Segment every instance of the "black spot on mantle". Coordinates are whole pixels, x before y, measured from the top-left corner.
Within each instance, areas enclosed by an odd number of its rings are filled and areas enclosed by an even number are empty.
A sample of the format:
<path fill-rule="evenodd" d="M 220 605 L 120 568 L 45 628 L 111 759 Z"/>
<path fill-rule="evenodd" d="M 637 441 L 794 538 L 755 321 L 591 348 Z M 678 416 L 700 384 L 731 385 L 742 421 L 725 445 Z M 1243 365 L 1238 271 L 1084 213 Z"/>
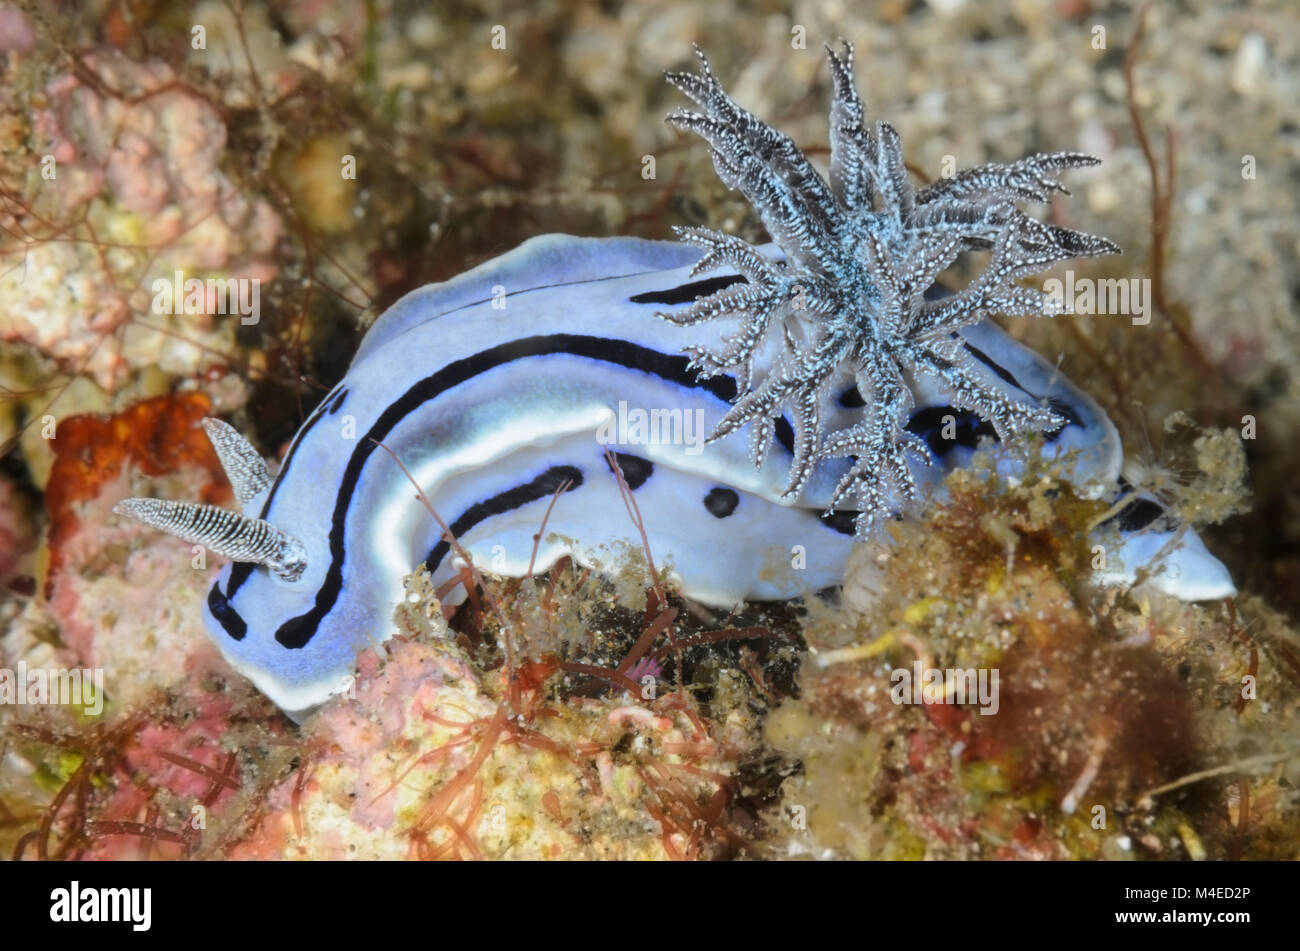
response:
<path fill-rule="evenodd" d="M 914 413 L 905 426 L 906 430 L 924 439 L 934 456 L 942 457 L 958 446 L 975 449 L 982 437 L 990 437 L 996 440 L 996 433 L 992 425 L 974 413 L 947 406 L 931 406 Z M 953 438 L 945 439 L 943 434 L 945 417 L 953 417 Z"/>
<path fill-rule="evenodd" d="M 738 494 L 734 490 L 723 487 L 714 487 L 705 496 L 704 505 L 711 514 L 720 519 L 730 516 L 738 506 L 739 500 Z"/>
<path fill-rule="evenodd" d="M 614 453 L 618 466 L 629 489 L 634 490 L 639 489 L 650 477 L 654 471 L 653 463 L 648 459 L 625 453 Z"/>
<path fill-rule="evenodd" d="M 1122 533 L 1135 533 L 1147 528 L 1167 514 L 1166 509 L 1154 500 L 1146 498 L 1135 498 L 1117 515 L 1107 522 L 1118 520 L 1118 527 Z"/>
<path fill-rule="evenodd" d="M 856 511 L 841 511 L 837 510 L 828 514 L 822 513 L 818 515 L 819 520 L 829 528 L 842 535 L 851 536 L 856 534 L 855 522 L 860 513 Z"/>

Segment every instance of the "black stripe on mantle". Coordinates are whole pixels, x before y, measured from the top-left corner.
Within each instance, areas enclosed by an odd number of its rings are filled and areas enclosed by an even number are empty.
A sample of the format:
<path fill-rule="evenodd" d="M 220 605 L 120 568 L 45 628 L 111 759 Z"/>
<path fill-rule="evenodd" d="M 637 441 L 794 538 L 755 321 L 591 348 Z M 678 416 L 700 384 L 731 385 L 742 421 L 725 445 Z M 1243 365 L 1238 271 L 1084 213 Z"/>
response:
<path fill-rule="evenodd" d="M 366 434 L 359 439 L 346 468 L 336 496 L 329 537 L 330 564 L 312 609 L 283 623 L 275 633 L 276 640 L 287 649 L 299 649 L 308 645 L 322 619 L 334 607 L 342 587 L 342 567 L 345 559 L 344 526 L 351 499 L 372 451 L 409 415 L 444 392 L 500 366 L 533 356 L 572 355 L 638 370 L 686 388 L 703 389 L 728 404 L 736 397 L 736 383 L 733 377 L 699 378 L 684 355 L 665 353 L 620 339 L 570 334 L 555 334 L 516 339 L 453 362 L 417 382 L 385 409 Z M 252 573 L 253 564 L 239 562 L 233 567 L 225 595 L 213 591 L 221 607 L 212 614 L 232 638 L 242 638 L 242 618 L 228 602 Z M 787 419 L 776 422 L 776 438 L 789 452 L 793 449 L 793 431 Z M 262 509 L 262 518 L 267 518 L 273 500 L 293 461 L 288 457 Z"/>
<path fill-rule="evenodd" d="M 582 485 L 584 480 L 582 470 L 570 465 L 557 465 L 547 469 L 536 478 L 472 505 L 449 526 L 451 536 L 458 538 L 462 537 L 484 520 L 516 509 L 535 501 L 555 495 L 563 485 L 565 492 L 573 491 Z M 448 540 L 440 539 L 427 556 L 425 564 L 431 575 L 437 569 L 450 549 Z"/>

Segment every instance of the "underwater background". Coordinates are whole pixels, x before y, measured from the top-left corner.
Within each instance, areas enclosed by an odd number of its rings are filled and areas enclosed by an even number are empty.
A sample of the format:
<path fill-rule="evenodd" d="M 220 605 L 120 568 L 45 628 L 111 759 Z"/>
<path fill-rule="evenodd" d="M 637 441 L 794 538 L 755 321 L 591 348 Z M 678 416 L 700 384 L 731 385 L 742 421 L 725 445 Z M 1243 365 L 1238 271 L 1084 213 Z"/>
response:
<path fill-rule="evenodd" d="M 1300 11 L 1294 3 L 886 0 L 876 3 L 408 3 L 361 0 L 171 2 L 0 3 L 0 667 L 103 669 L 103 709 L 48 702 L 0 704 L 0 854 L 7 857 L 1014 858 L 1213 859 L 1293 858 L 1300 854 L 1300 459 Z M 1237 598 L 1200 604 L 1092 585 L 1084 530 L 1106 511 L 1045 472 L 1001 488 L 980 465 L 950 476 L 948 500 L 891 529 L 893 547 L 855 553 L 839 600 L 718 615 L 644 582 L 643 564 L 609 580 L 563 565 L 535 584 L 495 579 L 450 618 L 417 574 L 399 611 L 400 638 L 363 657 L 356 687 L 297 728 L 223 663 L 202 632 L 199 609 L 217 563 L 110 513 L 129 494 L 230 504 L 230 490 L 198 420 L 221 415 L 273 459 L 346 368 L 367 325 L 408 290 L 453 276 L 540 233 L 671 238 L 673 225 L 708 225 L 761 242 L 762 226 L 744 199 L 716 180 L 706 147 L 662 122 L 681 99 L 662 79 L 701 45 L 734 98 L 825 163 L 830 81 L 821 44 L 852 40 L 866 112 L 899 128 L 918 185 L 944 169 L 1073 148 L 1104 160 L 1065 178 L 1074 197 L 1052 204 L 1052 222 L 1114 239 L 1125 253 L 1071 264 L 1050 276 L 1137 279 L 1149 296 L 1150 322 L 1088 314 L 1002 324 L 1102 405 L 1121 432 L 1132 480 L 1191 523 L 1238 583 Z M 891 669 L 922 660 L 933 667 L 999 667 L 1000 713 L 888 703 Z M 176 273 L 257 287 L 242 313 L 191 313 L 167 304 Z M 500 611 L 518 632 L 524 677 L 503 684 Z M 629 670 L 658 682 L 658 695 L 637 700 L 623 690 Z"/>

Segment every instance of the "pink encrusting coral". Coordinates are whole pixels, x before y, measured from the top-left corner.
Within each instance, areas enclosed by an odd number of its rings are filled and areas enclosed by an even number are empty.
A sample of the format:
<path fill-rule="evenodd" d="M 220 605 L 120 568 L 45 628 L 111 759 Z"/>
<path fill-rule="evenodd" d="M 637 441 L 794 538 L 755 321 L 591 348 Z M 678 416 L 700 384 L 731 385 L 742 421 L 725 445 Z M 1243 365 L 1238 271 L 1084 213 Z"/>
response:
<path fill-rule="evenodd" d="M 202 348 L 229 348 L 238 316 L 171 312 L 176 308 L 155 308 L 154 281 L 173 282 L 178 271 L 188 278 L 268 280 L 277 272 L 273 253 L 282 228 L 279 217 L 265 199 L 243 193 L 222 168 L 227 161 L 246 161 L 228 155 L 226 126 L 218 110 L 183 83 L 169 66 L 159 63 L 138 64 L 111 52 L 85 56 L 85 74 L 60 76 L 46 87 L 43 106 L 31 117 L 27 202 L 7 201 L 0 215 L 7 236 L 0 248 L 0 292 L 8 303 L 0 318 L 0 340 L 27 343 L 58 362 L 63 369 L 89 374 L 102 388 L 113 390 L 135 371 L 154 364 L 175 375 L 193 374 L 211 358 Z"/>
<path fill-rule="evenodd" d="M 395 820 L 399 805 L 407 811 L 413 790 L 427 783 L 431 771 L 450 775 L 474 754 L 473 744 L 463 743 L 448 747 L 444 756 L 428 755 L 457 736 L 457 725 L 492 716 L 494 704 L 479 690 L 475 671 L 456 655 L 401 640 L 386 647 L 384 664 L 373 652 L 363 653 L 354 699 L 332 703 L 309 723 L 308 747 L 315 751 L 309 774 L 292 776 L 268 797 L 269 813 L 261 827 L 236 848 L 236 857 L 405 857 L 411 847 Z M 294 832 L 305 820 L 313 829 L 309 840 Z"/>
<path fill-rule="evenodd" d="M 21 11 L 5 3 L 0 3 L 0 52 L 23 51 L 31 49 L 35 42 L 35 38 Z"/>
<path fill-rule="evenodd" d="M 229 490 L 199 421 L 212 407 L 207 396 L 192 392 L 146 400 L 114 415 L 84 415 L 63 420 L 53 441 L 56 458 L 45 493 L 49 526 L 40 561 L 44 568 L 43 600 L 30 601 L 16 623 L 0 637 L 0 659 L 28 657 L 45 619 L 56 624 L 59 665 L 103 667 L 108 699 L 128 708 L 185 679 L 196 659 L 218 660 L 208 641 L 193 636 L 199 625 L 197 609 L 218 566 L 185 544 L 150 533 L 111 514 L 113 505 L 152 479 L 217 502 L 227 500 Z M 5 556 L 22 552 L 22 524 L 9 525 L 4 498 L 14 490 L 0 482 L 0 544 L 12 537 L 15 545 L 0 554 L 0 579 L 5 576 Z"/>
<path fill-rule="evenodd" d="M 222 816 L 241 787 L 240 775 L 222 740 L 232 712 L 232 699 L 221 693 L 210 693 L 198 698 L 188 717 L 178 722 L 154 722 L 143 725 L 124 745 L 120 753 L 119 779 L 91 822 L 93 837 L 82 859 L 131 859 L 149 856 L 172 858 L 185 854 L 191 838 L 195 843 L 210 819 Z M 169 834 L 156 837 L 136 834 L 139 825 L 169 830 Z"/>
<path fill-rule="evenodd" d="M 714 804 L 723 802 L 733 736 L 724 728 L 728 743 L 702 733 L 675 697 L 667 695 L 648 707 L 620 698 L 574 700 L 545 708 L 524 698 L 520 714 L 509 714 L 496 676 L 478 671 L 437 620 L 434 641 L 399 638 L 384 645 L 384 658 L 364 654 L 354 695 L 334 699 L 306 723 L 306 764 L 266 796 L 263 821 L 228 853 L 239 858 L 391 859 L 412 857 L 581 858 L 660 858 L 702 852 L 709 809 L 695 804 L 696 795 Z M 699 826 L 684 834 L 672 816 L 674 808 L 697 814 Z M 661 814 L 654 805 L 670 795 L 675 797 Z M 556 670 L 543 662 L 538 671 Z M 630 743 L 629 753 L 615 752 Z"/>

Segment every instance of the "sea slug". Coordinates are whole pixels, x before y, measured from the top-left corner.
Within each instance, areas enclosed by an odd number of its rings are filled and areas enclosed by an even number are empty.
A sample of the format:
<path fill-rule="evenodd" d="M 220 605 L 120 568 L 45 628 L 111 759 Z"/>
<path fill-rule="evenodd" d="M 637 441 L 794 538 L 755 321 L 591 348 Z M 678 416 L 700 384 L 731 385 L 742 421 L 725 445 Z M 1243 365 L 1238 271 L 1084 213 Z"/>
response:
<path fill-rule="evenodd" d="M 231 558 L 207 596 L 204 613 L 209 632 L 229 662 L 293 717 L 301 717 L 350 682 L 359 650 L 388 638 L 404 575 L 423 562 L 438 583 L 455 574 L 457 558 L 386 447 L 403 462 L 475 562 L 507 576 L 526 572 L 543 514 L 554 499 L 535 570 L 569 554 L 584 565 L 608 566 L 634 538 L 607 450 L 636 498 L 655 556 L 665 558 L 685 595 L 710 604 L 797 597 L 840 582 L 851 545 L 971 456 L 980 441 L 1041 432 L 1043 453 L 1063 460 L 1074 483 L 1099 496 L 1120 497 L 1121 449 L 1115 428 L 1092 400 L 987 319 L 987 314 L 1044 314 L 1046 295 L 1016 282 L 1067 258 L 1116 250 L 1108 241 L 1036 221 L 1016 207 L 1061 189 L 1053 173 L 1096 161 L 1069 151 L 962 171 L 918 192 L 909 183 L 897 135 L 887 124 L 865 127 L 848 48 L 830 58 L 834 80 L 829 185 L 789 140 L 734 104 L 708 71 L 668 77 L 705 110 L 669 117 L 710 141 L 718 174 L 751 201 L 776 243 L 758 248 L 719 232 L 687 228 L 682 242 L 542 236 L 449 281 L 413 291 L 372 326 L 346 374 L 302 425 L 274 479 L 257 451 L 224 422 L 205 422 L 244 513 L 190 503 L 130 498 L 118 510 Z M 1224 597 L 1234 592 L 1226 572 L 1190 531 L 1176 538 L 1167 513 L 1149 497 L 1135 495 L 1116 520 L 1125 542 L 1108 580 L 1127 580 L 1159 553 L 1153 584 L 1186 599 Z M 938 279 L 964 250 L 990 250 L 986 267 L 963 287 L 945 292 Z"/>

